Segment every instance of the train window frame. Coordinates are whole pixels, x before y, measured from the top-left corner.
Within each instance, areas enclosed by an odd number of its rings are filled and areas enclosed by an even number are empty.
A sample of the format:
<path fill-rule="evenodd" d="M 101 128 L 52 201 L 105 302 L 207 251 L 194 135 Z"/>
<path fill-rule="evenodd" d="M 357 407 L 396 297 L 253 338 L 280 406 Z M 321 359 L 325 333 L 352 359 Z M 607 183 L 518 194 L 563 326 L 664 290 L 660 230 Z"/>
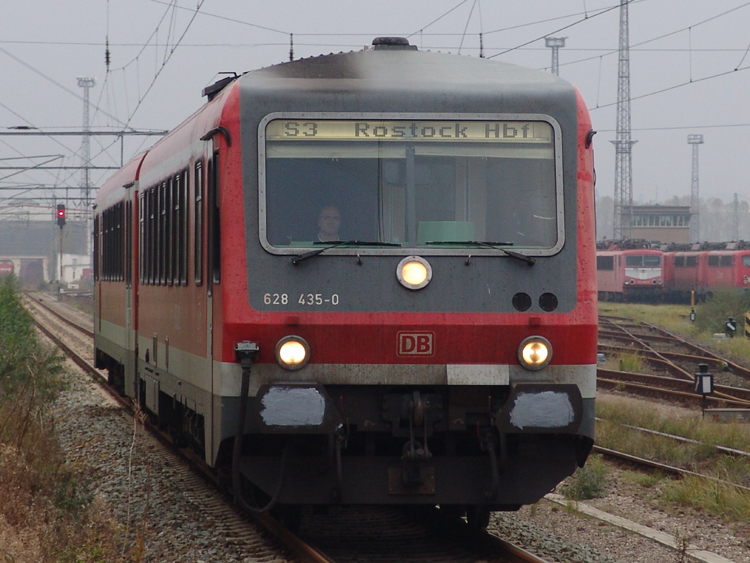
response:
<path fill-rule="evenodd" d="M 94 233 L 93 234 L 93 246 L 94 250 L 93 255 L 93 269 L 94 281 L 99 281 L 100 279 L 99 269 L 101 249 L 100 248 L 100 238 L 99 227 L 101 214 L 95 214 L 93 224 Z"/>
<path fill-rule="evenodd" d="M 615 264 L 614 256 L 610 255 L 603 256 L 596 256 L 597 266 L 597 271 L 615 271 Z"/>
<path fill-rule="evenodd" d="M 268 252 L 275 255 L 295 255 L 300 253 L 300 246 L 276 246 L 268 240 L 267 205 L 268 194 L 266 183 L 268 178 L 266 133 L 268 125 L 275 120 L 302 119 L 321 121 L 388 121 L 421 122 L 439 121 L 446 122 L 524 122 L 544 122 L 551 127 L 552 171 L 551 179 L 554 184 L 554 209 L 556 224 L 553 243 L 548 246 L 526 246 L 515 243 L 512 248 L 529 256 L 552 256 L 558 254 L 565 245 L 565 219 L 564 204 L 562 127 L 551 115 L 534 113 L 524 114 L 487 113 L 475 114 L 453 113 L 377 113 L 359 112 L 355 113 L 337 112 L 274 112 L 262 117 L 258 127 L 258 179 L 259 201 L 258 212 L 259 230 L 258 235 L 261 246 Z M 348 255 L 410 255 L 417 249 L 421 256 L 463 256 L 467 255 L 484 256 L 504 256 L 500 248 L 463 245 L 429 246 L 418 243 L 414 246 L 339 246 L 326 251 L 325 256 Z M 419 239 L 412 234 L 410 238 Z"/>
<path fill-rule="evenodd" d="M 219 151 L 215 149 L 208 163 L 207 189 L 208 195 L 208 212 L 207 216 L 208 238 L 208 269 L 207 274 L 210 294 L 214 285 L 221 284 L 221 240 L 220 185 L 220 176 Z"/>
<path fill-rule="evenodd" d="M 204 192 L 203 159 L 196 161 L 194 168 L 194 258 L 194 280 L 196 286 L 202 286 L 203 280 L 203 247 L 204 239 L 203 235 L 204 213 Z"/>
<path fill-rule="evenodd" d="M 182 179 L 179 196 L 180 200 L 180 215 L 179 228 L 181 232 L 181 239 L 179 253 L 179 284 L 185 288 L 188 284 L 189 226 L 189 188 L 188 184 L 189 180 L 189 172 L 187 168 L 181 172 Z"/>
<path fill-rule="evenodd" d="M 138 279 L 140 284 L 145 284 L 145 261 L 144 248 L 145 226 L 145 204 L 146 200 L 145 191 L 141 191 L 138 195 L 139 202 L 138 209 L 138 231 L 139 235 L 138 242 Z"/>
<path fill-rule="evenodd" d="M 125 201 L 125 221 L 124 225 L 125 241 L 125 278 L 126 288 L 132 288 L 132 222 L 133 218 L 132 214 L 133 202 L 131 198 Z"/>
<path fill-rule="evenodd" d="M 169 178 L 166 183 L 164 207 L 163 215 L 164 219 L 165 250 L 164 254 L 165 262 L 165 272 L 166 284 L 171 287 L 174 283 L 175 269 L 174 267 L 175 249 L 177 242 L 174 238 L 174 221 L 175 217 L 174 208 L 174 198 L 175 186 L 177 182 L 177 176 Z"/>

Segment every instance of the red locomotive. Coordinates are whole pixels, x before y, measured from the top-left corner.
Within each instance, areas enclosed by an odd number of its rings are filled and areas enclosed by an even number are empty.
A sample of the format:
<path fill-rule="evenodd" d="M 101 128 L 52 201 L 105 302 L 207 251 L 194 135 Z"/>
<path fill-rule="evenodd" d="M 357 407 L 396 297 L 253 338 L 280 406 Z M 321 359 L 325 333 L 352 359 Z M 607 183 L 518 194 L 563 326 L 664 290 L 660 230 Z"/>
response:
<path fill-rule="evenodd" d="M 607 301 L 620 301 L 627 300 L 632 301 L 655 300 L 661 297 L 664 285 L 664 275 L 662 265 L 662 251 L 642 248 L 640 249 L 612 250 L 603 250 L 597 251 L 597 285 L 600 299 Z"/>
<path fill-rule="evenodd" d="M 750 250 L 739 250 L 723 249 L 721 250 L 709 250 L 674 252 L 665 252 L 664 256 L 666 279 L 670 300 L 681 300 L 688 299 L 692 290 L 700 300 L 716 289 L 750 289 Z"/>
<path fill-rule="evenodd" d="M 3 277 L 14 274 L 14 265 L 12 260 L 6 259 L 2 259 L 0 262 L 0 277 Z"/>
<path fill-rule="evenodd" d="M 486 525 L 490 510 L 511 510 L 538 500 L 585 461 L 593 443 L 597 321 L 595 281 L 592 129 L 587 109 L 574 87 L 551 74 L 492 61 L 419 51 L 402 38 L 380 38 L 371 49 L 289 62 L 224 80 L 205 90 L 209 102 L 151 149 L 135 158 L 101 187 L 95 208 L 96 360 L 121 392 L 132 397 L 180 443 L 191 446 L 218 474 L 230 478 L 238 502 L 253 509 L 295 514 L 301 505 L 360 504 L 434 504 L 467 514 L 472 526 Z"/>
<path fill-rule="evenodd" d="M 713 291 L 721 288 L 743 290 L 750 288 L 750 250 L 730 248 L 738 243 L 722 244 L 722 249 L 672 249 L 664 252 L 651 248 L 597 250 L 597 274 L 599 297 L 603 300 L 636 301 L 648 301 L 661 300 L 686 302 L 693 291 L 698 299 L 703 299 Z"/>

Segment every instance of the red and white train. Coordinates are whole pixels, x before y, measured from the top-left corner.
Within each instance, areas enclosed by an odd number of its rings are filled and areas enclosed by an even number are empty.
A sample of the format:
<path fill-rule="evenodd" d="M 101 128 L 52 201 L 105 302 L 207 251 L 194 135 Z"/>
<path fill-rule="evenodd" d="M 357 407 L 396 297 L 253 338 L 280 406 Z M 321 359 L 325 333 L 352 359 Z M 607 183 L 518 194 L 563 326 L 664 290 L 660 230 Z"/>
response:
<path fill-rule="evenodd" d="M 8 276 L 14 274 L 15 269 L 13 261 L 9 259 L 0 259 L 0 277 Z"/>
<path fill-rule="evenodd" d="M 605 301 L 616 300 L 647 301 L 661 298 L 664 287 L 664 273 L 662 252 L 658 250 L 646 249 L 627 249 L 625 250 L 601 250 L 596 252 L 597 268 L 597 284 L 600 299 Z"/>
<path fill-rule="evenodd" d="M 750 289 L 750 250 L 740 249 L 669 251 L 642 248 L 621 250 L 597 250 L 597 277 L 599 296 L 601 300 L 634 301 L 688 301 L 693 291 L 696 298 L 703 299 L 717 289 L 728 289 L 745 290 Z"/>
<path fill-rule="evenodd" d="M 473 526 L 485 526 L 491 510 L 511 510 L 538 500 L 585 461 L 593 444 L 597 338 L 592 129 L 586 106 L 574 86 L 550 74 L 483 59 L 424 52 L 398 38 L 381 38 L 369 49 L 290 62 L 228 78 L 205 90 L 209 102 L 152 148 L 132 160 L 100 188 L 95 207 L 95 359 L 122 393 L 133 398 L 179 442 L 192 447 L 219 476 L 231 477 L 232 490 L 242 506 L 293 515 L 301 505 L 360 504 L 436 504 L 467 515 Z"/>

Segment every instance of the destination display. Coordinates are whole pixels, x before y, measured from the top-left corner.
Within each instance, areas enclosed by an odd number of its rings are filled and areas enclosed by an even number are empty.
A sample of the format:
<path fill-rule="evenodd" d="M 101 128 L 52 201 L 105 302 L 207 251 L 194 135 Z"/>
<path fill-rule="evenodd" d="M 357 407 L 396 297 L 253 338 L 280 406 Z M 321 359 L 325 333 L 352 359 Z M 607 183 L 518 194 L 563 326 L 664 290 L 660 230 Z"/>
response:
<path fill-rule="evenodd" d="M 282 119 L 269 122 L 266 128 L 266 141 L 316 141 L 417 141 L 421 142 L 440 141 L 465 141 L 531 143 L 548 144 L 552 142 L 553 129 L 549 123 L 540 121 L 417 121 L 395 120 L 391 121 L 373 120 L 315 120 L 297 119 L 291 120 Z"/>

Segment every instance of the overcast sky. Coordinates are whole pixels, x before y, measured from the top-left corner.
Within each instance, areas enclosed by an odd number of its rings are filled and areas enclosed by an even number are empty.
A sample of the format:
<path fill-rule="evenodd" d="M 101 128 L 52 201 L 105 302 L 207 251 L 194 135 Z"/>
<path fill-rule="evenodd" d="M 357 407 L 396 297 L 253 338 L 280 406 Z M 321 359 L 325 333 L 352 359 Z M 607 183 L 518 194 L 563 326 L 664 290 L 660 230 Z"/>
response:
<path fill-rule="evenodd" d="M 169 130 L 205 103 L 200 91 L 227 72 L 244 72 L 288 60 L 292 33 L 295 58 L 360 49 L 378 36 L 406 36 L 421 49 L 479 57 L 482 34 L 485 57 L 549 71 L 552 51 L 545 47 L 544 36 L 566 37 L 566 47 L 559 52 L 560 76 L 578 86 L 590 109 L 594 125 L 598 196 L 613 196 L 615 152 L 611 140 L 615 139 L 620 11 L 619 0 L 180 0 L 27 0 L 3 3 L 0 32 L 0 167 L 42 165 L 78 166 L 81 162 L 80 137 L 20 137 L 3 135 L 20 126 L 55 132 L 80 130 L 83 122 L 83 91 L 76 78 L 95 77 L 96 85 L 90 89 L 90 121 L 93 130 Z M 637 204 L 690 195 L 692 148 L 687 142 L 688 134 L 703 134 L 705 143 L 700 146 L 700 197 L 719 197 L 728 203 L 736 192 L 744 202 L 750 194 L 750 2 L 741 0 L 631 0 L 629 7 L 632 140 L 637 141 L 633 148 L 633 196 Z M 5 188 L 44 186 L 72 196 L 80 195 L 80 171 L 40 170 L 29 172 L 1 169 L 0 197 L 16 193 Z M 92 165 L 112 167 L 153 143 L 158 137 L 129 137 L 122 146 L 112 137 L 91 138 Z M 111 172 L 93 171 L 92 185 L 99 185 Z M 109 40 L 110 66 L 105 66 L 105 44 Z M 29 191 L 24 195 L 49 196 L 51 191 Z"/>

